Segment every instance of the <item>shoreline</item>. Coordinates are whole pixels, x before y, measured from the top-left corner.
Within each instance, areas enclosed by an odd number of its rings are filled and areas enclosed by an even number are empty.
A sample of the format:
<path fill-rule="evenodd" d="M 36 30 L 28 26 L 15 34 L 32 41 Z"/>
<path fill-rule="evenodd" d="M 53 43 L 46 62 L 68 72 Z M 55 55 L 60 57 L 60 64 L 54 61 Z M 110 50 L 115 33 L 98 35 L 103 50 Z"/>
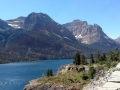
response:
<path fill-rule="evenodd" d="M 75 76 L 73 80 L 73 77 L 72 79 L 70 75 L 73 75 L 73 73 L 74 72 L 74 74 L 76 73 L 77 73 L 78 76 L 80 72 L 85 71 L 80 69 L 83 69 L 84 66 L 77 66 L 70 63 L 68 64 L 66 64 L 59 67 L 58 70 L 54 76 L 50 77 L 46 77 L 46 76 L 36 79 L 29 81 L 29 82 L 26 86 L 25 84 L 24 90 L 50 90 L 48 89 L 53 90 L 79 90 L 80 86 L 82 86 L 87 83 L 89 82 L 89 80 L 80 82 L 75 80 L 76 76 Z M 59 81 L 60 79 L 60 77 L 63 81 L 61 83 L 61 81 L 56 82 L 55 84 L 55 81 L 51 82 L 53 81 L 49 81 L 49 80 L 56 79 L 56 77 Z M 68 80 L 72 81 L 68 84 L 64 83 L 66 82 L 63 82 L 67 80 Z M 67 72 L 68 73 L 67 76 L 67 77 L 64 76 Z M 79 69 L 80 70 L 82 71 L 75 71 L 77 70 L 78 67 Z M 70 71 L 68 69 L 70 66 L 71 68 L 71 70 Z M 87 71 L 88 67 L 88 66 L 85 67 Z M 63 77 L 62 79 L 60 76 L 63 75 Z M 66 77 L 68 79 L 65 79 Z M 47 83 L 46 80 L 48 80 Z M 73 71 L 72 73 L 72 69 L 73 70 Z M 74 69 L 76 68 L 76 70 Z M 70 72 L 71 71 L 71 73 L 68 72 Z M 44 80 L 45 82 L 43 82 Z M 47 89 L 44 89 L 45 88 Z"/>
<path fill-rule="evenodd" d="M 117 67 L 111 68 L 110 69 L 106 71 L 102 71 L 102 70 L 100 71 L 101 77 L 100 75 L 98 80 L 97 76 L 98 78 L 98 75 L 95 76 L 94 79 L 91 80 L 90 83 L 83 84 L 83 90 L 106 90 L 107 87 L 107 90 L 110 90 L 110 88 L 114 88 L 111 90 L 115 90 L 119 88 L 115 87 L 110 87 L 112 86 L 108 87 L 108 85 L 106 88 L 106 85 L 111 84 L 116 84 L 114 80 L 114 82 L 110 82 L 109 80 L 111 75 L 115 72 L 119 70 L 120 70 L 120 63 L 119 63 L 115 66 Z M 72 90 L 75 86 L 71 86 L 71 89 L 68 87 L 70 86 L 64 87 L 64 84 L 57 85 L 57 82 L 56 84 L 54 83 L 49 83 L 49 82 L 42 84 L 39 82 L 40 83 L 36 82 L 40 79 L 45 78 L 47 77 L 41 77 L 41 78 L 29 81 L 29 82 L 26 86 L 25 84 L 24 90 L 38 90 L 36 89 L 32 89 L 33 87 L 36 88 L 51 87 L 55 87 L 53 88 L 57 87 L 55 88 L 61 88 L 56 90 L 63 90 L 65 89 L 66 90 L 65 88 L 69 88 L 69 90 Z M 65 64 L 67 65 L 61 65 L 63 66 L 59 67 L 57 72 L 56 75 L 58 75 L 58 76 L 65 73 L 66 72 L 67 72 L 68 67 L 69 69 L 70 64 Z M 73 83 L 75 84 L 82 85 L 79 83 Z M 76 89 L 75 88 L 73 89 L 78 90 L 80 89 Z M 45 90 L 49 90 L 47 89 L 49 88 L 45 89 Z M 119 81 L 120 83 L 120 78 Z M 64 88 L 64 89 L 60 89 L 63 88 Z M 41 90 L 43 89 L 38 89 Z"/>
<path fill-rule="evenodd" d="M 24 61 L 12 62 L 8 62 L 0 63 L 0 65 L 5 64 L 15 63 L 24 62 L 32 62 L 41 61 L 45 60 L 43 61 L 47 60 L 45 61 L 50 60 L 73 60 L 71 59 L 67 58 L 69 59 L 47 59 L 43 60 L 45 59 L 39 60 L 34 60 L 28 61 Z"/>

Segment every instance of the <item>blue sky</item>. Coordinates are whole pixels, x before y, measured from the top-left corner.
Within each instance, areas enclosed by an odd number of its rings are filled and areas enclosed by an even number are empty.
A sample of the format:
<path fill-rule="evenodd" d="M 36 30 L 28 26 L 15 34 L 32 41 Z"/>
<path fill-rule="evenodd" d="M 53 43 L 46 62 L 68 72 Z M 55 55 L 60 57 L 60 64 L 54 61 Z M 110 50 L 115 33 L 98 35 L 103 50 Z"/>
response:
<path fill-rule="evenodd" d="M 0 18 L 4 20 L 12 19 L 16 18 L 20 16 L 26 16 L 32 12 L 36 12 L 38 13 L 40 12 L 48 14 L 49 16 L 57 22 L 61 24 L 68 23 L 66 22 L 71 22 L 76 19 L 81 19 L 79 20 L 87 21 L 89 25 L 90 24 L 95 24 L 93 23 L 100 25 L 105 33 L 110 37 L 114 39 L 115 39 L 120 36 L 120 0 L 0 0 Z"/>

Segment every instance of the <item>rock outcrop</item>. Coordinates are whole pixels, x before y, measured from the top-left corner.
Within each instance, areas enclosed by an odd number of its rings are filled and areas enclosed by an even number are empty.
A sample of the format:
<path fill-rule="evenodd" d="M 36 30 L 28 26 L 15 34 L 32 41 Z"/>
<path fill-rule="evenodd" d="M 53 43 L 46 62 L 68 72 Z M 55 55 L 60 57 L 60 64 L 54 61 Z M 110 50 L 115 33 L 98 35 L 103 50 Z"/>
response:
<path fill-rule="evenodd" d="M 68 70 L 70 66 L 69 64 L 65 65 L 64 65 L 59 68 L 57 74 L 62 74 L 68 71 Z"/>
<path fill-rule="evenodd" d="M 68 65 L 61 66 L 58 70 L 57 74 L 62 74 L 68 71 L 69 70 L 78 71 L 76 72 L 81 72 L 89 69 L 86 69 L 89 67 L 77 65 L 76 67 L 76 65 L 72 65 L 68 64 Z"/>

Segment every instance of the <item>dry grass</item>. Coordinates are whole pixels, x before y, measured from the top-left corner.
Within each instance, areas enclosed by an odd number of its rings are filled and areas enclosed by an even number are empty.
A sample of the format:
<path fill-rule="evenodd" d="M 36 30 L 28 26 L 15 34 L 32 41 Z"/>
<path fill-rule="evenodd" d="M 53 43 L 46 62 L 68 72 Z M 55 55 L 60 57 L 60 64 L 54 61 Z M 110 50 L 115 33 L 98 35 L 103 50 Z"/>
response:
<path fill-rule="evenodd" d="M 79 72 L 73 71 L 67 71 L 66 73 L 59 75 L 55 75 L 51 77 L 44 77 L 37 80 L 37 83 L 45 84 L 46 83 L 52 83 L 56 85 L 70 86 L 73 86 L 74 84 L 77 85 L 74 83 L 81 83 L 79 84 L 85 83 L 86 83 L 86 84 L 90 82 L 89 78 L 88 80 L 82 80 L 82 76 L 83 72 L 77 73 Z M 83 86 L 81 85 L 80 85 L 81 87 Z"/>

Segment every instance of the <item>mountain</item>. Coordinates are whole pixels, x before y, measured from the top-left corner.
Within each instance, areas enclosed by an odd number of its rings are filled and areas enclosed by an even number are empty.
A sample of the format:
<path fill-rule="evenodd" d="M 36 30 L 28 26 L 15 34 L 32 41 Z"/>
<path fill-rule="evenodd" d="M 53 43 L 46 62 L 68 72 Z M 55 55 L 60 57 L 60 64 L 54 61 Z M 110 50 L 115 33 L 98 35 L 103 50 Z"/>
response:
<path fill-rule="evenodd" d="M 11 29 L 13 28 L 6 23 L 6 22 L 1 19 L 0 20 L 0 30 L 6 30 Z"/>
<path fill-rule="evenodd" d="M 117 37 L 119 38 L 115 39 L 116 42 L 120 43 L 120 37 Z"/>
<path fill-rule="evenodd" d="M 76 40 L 73 34 L 65 27 L 59 24 L 52 19 L 46 14 L 40 13 L 31 13 L 31 15 L 30 13 L 26 19 L 25 18 L 24 25 L 24 29 L 28 30 L 37 31 L 44 31 L 44 30 L 55 34 L 60 36 L 66 38 L 73 40 Z"/>
<path fill-rule="evenodd" d="M 86 21 L 75 20 L 71 23 L 69 23 L 62 25 L 56 22 L 50 17 L 46 14 L 42 13 L 32 13 L 25 17 L 19 17 L 15 19 L 7 20 L 6 21 L 0 20 L 0 63 L 22 61 L 39 60 L 44 59 L 42 60 L 49 59 L 59 59 L 70 58 L 74 58 L 74 54 L 78 51 L 80 51 L 81 54 L 85 54 L 85 56 L 89 58 L 89 54 L 91 53 L 96 54 L 98 51 L 106 53 L 107 51 L 112 49 L 116 47 L 116 43 L 105 34 L 100 26 L 95 24 L 96 25 L 88 25 Z"/>
<path fill-rule="evenodd" d="M 92 25 L 90 25 L 85 21 L 78 20 L 74 20 L 73 22 L 67 23 L 63 25 L 67 28 L 67 29 L 71 31 L 76 38 L 77 39 L 82 43 L 87 44 L 92 44 L 97 43 L 109 46 L 117 46 L 117 43 L 116 45 L 115 41 L 110 38 L 105 34 L 100 26 L 96 24 Z"/>
<path fill-rule="evenodd" d="M 10 22 L 24 22 L 21 28 L 14 29 L 12 28 L 8 30 L 6 30 L 0 31 L 0 63 L 18 61 L 25 61 L 47 59 L 56 59 L 69 58 L 73 58 L 76 51 L 80 51 L 82 55 L 83 53 L 88 56 L 88 54 L 96 52 L 95 51 L 95 50 L 83 45 L 84 44 L 79 43 L 74 36 L 65 26 L 61 25 L 50 18 L 47 14 L 39 13 L 30 13 L 26 18 L 22 19 L 14 19 L 10 21 L 9 19 L 9 23 Z M 6 25 L 8 24 L 5 21 Z M 8 26 L 10 27 L 9 24 Z"/>
<path fill-rule="evenodd" d="M 24 21 L 26 17 L 21 17 L 23 16 L 16 18 L 17 19 L 6 20 L 7 24 L 14 28 L 23 28 L 24 22 Z"/>

